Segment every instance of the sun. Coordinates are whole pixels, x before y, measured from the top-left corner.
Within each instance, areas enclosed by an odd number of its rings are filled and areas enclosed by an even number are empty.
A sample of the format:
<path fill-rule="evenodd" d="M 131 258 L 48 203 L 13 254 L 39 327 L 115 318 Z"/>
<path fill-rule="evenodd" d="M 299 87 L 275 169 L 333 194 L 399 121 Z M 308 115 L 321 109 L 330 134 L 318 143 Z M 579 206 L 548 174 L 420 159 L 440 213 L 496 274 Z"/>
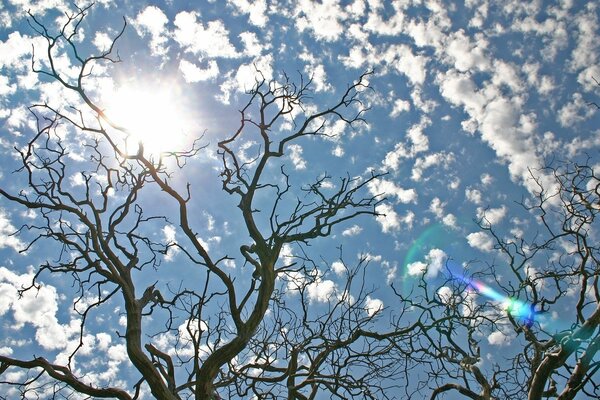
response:
<path fill-rule="evenodd" d="M 191 126 L 190 119 L 182 100 L 181 91 L 176 85 L 160 84 L 149 82 L 145 84 L 135 83 L 129 83 L 119 86 L 111 93 L 106 102 L 105 113 L 113 124 L 120 127 L 126 135 L 124 142 L 127 154 L 135 154 L 142 150 L 145 156 L 156 159 L 166 152 L 179 151 L 183 150 L 191 133 Z"/>

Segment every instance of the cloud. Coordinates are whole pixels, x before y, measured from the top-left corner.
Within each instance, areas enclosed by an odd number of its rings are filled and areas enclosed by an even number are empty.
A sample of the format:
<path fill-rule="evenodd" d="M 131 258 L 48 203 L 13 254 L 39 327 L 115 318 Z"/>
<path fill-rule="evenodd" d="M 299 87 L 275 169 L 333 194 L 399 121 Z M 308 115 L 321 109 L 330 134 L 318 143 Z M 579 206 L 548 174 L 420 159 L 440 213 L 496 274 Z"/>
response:
<path fill-rule="evenodd" d="M 301 145 L 295 144 L 293 144 L 288 146 L 289 152 L 290 150 L 289 156 L 293 163 L 296 170 L 302 170 L 306 169 L 307 164 L 306 162 L 302 157 L 303 149 Z"/>
<path fill-rule="evenodd" d="M 262 53 L 265 48 L 259 41 L 258 37 L 257 37 L 256 33 L 247 31 L 246 32 L 242 32 L 239 36 L 244 46 L 244 55 L 254 57 L 258 56 Z"/>
<path fill-rule="evenodd" d="M 335 274 L 339 276 L 343 276 L 347 271 L 347 269 L 344 264 L 340 261 L 336 261 L 331 264 L 331 268 L 334 272 Z"/>
<path fill-rule="evenodd" d="M 195 64 L 184 59 L 180 59 L 179 68 L 186 82 L 191 83 L 202 81 L 212 80 L 219 75 L 219 68 L 216 61 L 212 60 L 208 61 L 208 67 L 204 69 L 200 68 Z"/>
<path fill-rule="evenodd" d="M 176 228 L 172 225 L 166 225 L 162 230 L 164 240 L 167 245 L 172 245 L 168 249 L 167 253 L 163 259 L 168 262 L 172 261 L 179 252 L 181 250 L 176 246 L 172 246 L 177 243 L 176 236 Z"/>
<path fill-rule="evenodd" d="M 216 20 L 210 21 L 205 25 L 199 20 L 200 16 L 198 12 L 190 12 L 184 11 L 177 14 L 174 21 L 176 28 L 173 33 L 173 37 L 178 44 L 187 52 L 197 55 L 213 58 L 221 57 L 226 58 L 238 58 L 240 54 L 231 43 L 229 39 L 229 31 L 221 20 Z"/>
<path fill-rule="evenodd" d="M 317 92 L 329 91 L 332 90 L 332 86 L 327 82 L 327 76 L 324 65 L 311 53 L 309 51 L 305 51 L 300 55 L 300 59 L 308 63 L 307 64 L 304 69 L 305 73 L 312 78 L 312 82 L 314 85 L 314 90 Z"/>
<path fill-rule="evenodd" d="M 21 292 L 22 288 L 30 286 L 33 279 L 33 273 L 17 274 L 4 267 L 0 267 L 0 316 L 12 311 L 14 322 L 11 329 L 20 330 L 27 324 L 35 327 L 35 337 L 39 345 L 48 350 L 53 350 L 65 348 L 71 335 L 68 325 L 60 325 L 57 318 L 58 306 L 58 294 L 55 287 L 41 283 L 38 288 Z"/>
<path fill-rule="evenodd" d="M 504 205 L 498 208 L 491 208 L 485 209 L 481 207 L 477 207 L 477 218 L 483 220 L 483 222 L 492 226 L 497 224 L 501 222 L 504 217 L 505 217 L 508 210 Z"/>
<path fill-rule="evenodd" d="M 404 216 L 400 216 L 391 205 L 384 203 L 378 205 L 375 211 L 379 214 L 376 218 L 377 222 L 381 225 L 382 231 L 385 233 L 397 231 L 401 229 L 403 225 L 408 229 L 411 229 L 414 223 L 415 215 L 412 211 L 408 211 Z"/>
<path fill-rule="evenodd" d="M 14 234 L 17 230 L 12 224 L 7 214 L 4 210 L 0 208 L 0 249 L 8 247 L 13 249 L 15 251 L 19 251 L 25 247 L 24 243 L 16 236 Z"/>
<path fill-rule="evenodd" d="M 571 102 L 567 103 L 560 108 L 557 115 L 559 123 L 563 127 L 570 127 L 576 124 L 587 120 L 595 114 L 596 110 L 585 101 L 580 93 L 574 93 Z"/>
<path fill-rule="evenodd" d="M 485 52 L 488 45 L 483 35 L 478 37 L 474 44 L 469 37 L 465 34 L 464 30 L 461 29 L 451 34 L 445 45 L 445 50 L 448 62 L 452 64 L 457 70 L 462 72 L 474 70 L 485 71 L 491 67 L 490 62 Z"/>
<path fill-rule="evenodd" d="M 365 302 L 365 310 L 367 314 L 371 317 L 383 310 L 384 306 L 384 304 L 382 300 L 376 298 L 372 298 L 369 296 L 367 296 Z"/>
<path fill-rule="evenodd" d="M 429 252 L 425 257 L 425 262 L 419 261 L 414 262 L 407 265 L 407 270 L 409 275 L 413 276 L 417 276 L 425 273 L 425 278 L 430 279 L 435 278 L 443 268 L 448 257 L 446 253 L 442 250 L 437 248 L 432 248 Z"/>
<path fill-rule="evenodd" d="M 481 204 L 482 202 L 482 195 L 481 191 L 477 189 L 467 188 L 465 190 L 465 195 L 468 201 L 469 201 L 475 204 Z"/>
<path fill-rule="evenodd" d="M 414 158 L 418 154 L 427 151 L 429 148 L 429 139 L 424 133 L 424 129 L 430 125 L 431 125 L 431 120 L 427 117 L 423 116 L 419 122 L 413 125 L 407 130 L 405 142 L 396 143 L 394 150 L 387 153 L 383 161 L 383 164 L 386 169 L 390 169 L 396 171 L 399 169 L 402 159 Z"/>
<path fill-rule="evenodd" d="M 237 70 L 228 72 L 225 80 L 220 87 L 222 93 L 216 98 L 225 104 L 229 104 L 231 94 L 235 91 L 245 93 L 256 85 L 257 81 L 269 81 L 273 79 L 273 55 L 269 54 L 260 56 L 247 63 L 241 64 Z"/>
<path fill-rule="evenodd" d="M 344 32 L 345 28 L 342 22 L 346 19 L 347 15 L 344 9 L 337 0 L 314 1 L 312 0 L 300 0 L 296 6 L 294 19 L 297 27 L 300 32 L 307 30 L 312 31 L 316 39 L 327 41 L 334 41 L 340 38 Z"/>
<path fill-rule="evenodd" d="M 410 111 L 410 104 L 408 101 L 400 99 L 396 99 L 393 104 L 392 110 L 389 115 L 391 116 L 389 117 L 395 118 L 399 116 L 402 112 L 406 112 Z"/>
<path fill-rule="evenodd" d="M 489 344 L 491 345 L 500 346 L 507 346 L 511 344 L 513 339 L 513 335 L 509 335 L 504 332 L 500 330 L 490 333 L 487 339 Z"/>
<path fill-rule="evenodd" d="M 343 236 L 355 236 L 361 233 L 363 229 L 363 228 L 358 225 L 355 224 L 349 228 L 345 229 L 342 233 Z"/>
<path fill-rule="evenodd" d="M 307 290 L 308 296 L 310 302 L 317 302 L 324 303 L 328 302 L 336 293 L 337 289 L 337 285 L 333 281 L 329 280 L 324 280 L 319 276 L 315 281 L 307 286 Z"/>
<path fill-rule="evenodd" d="M 405 45 L 402 45 L 395 48 L 397 58 L 394 63 L 394 67 L 400 72 L 404 74 L 412 85 L 418 85 L 423 84 L 426 78 L 426 73 L 427 71 L 426 66 L 428 59 L 424 56 L 418 55 L 414 55 L 411 48 Z"/>
<path fill-rule="evenodd" d="M 265 0 L 255 0 L 251 1 L 245 0 L 227 0 L 227 4 L 234 6 L 239 13 L 244 14 L 248 14 L 249 17 L 248 20 L 251 24 L 259 27 L 263 27 L 267 24 L 268 20 L 266 13 L 267 9 L 267 5 Z"/>
<path fill-rule="evenodd" d="M 147 34 L 149 34 L 151 38 L 149 44 L 152 54 L 166 57 L 168 50 L 167 43 L 169 38 L 168 38 L 166 26 L 168 22 L 168 19 L 164 12 L 159 8 L 155 6 L 148 6 L 140 12 L 132 22 L 135 29 L 138 34 L 143 37 Z"/>
<path fill-rule="evenodd" d="M 369 192 L 373 195 L 379 195 L 395 197 L 396 199 L 396 203 L 400 203 L 405 204 L 412 203 L 416 204 L 418 199 L 417 193 L 415 189 L 405 189 L 397 185 L 393 181 L 378 178 L 373 180 L 368 183 Z"/>
<path fill-rule="evenodd" d="M 415 181 L 420 181 L 424 179 L 423 177 L 424 171 L 434 166 L 438 167 L 442 167 L 444 169 L 449 169 L 450 164 L 454 162 L 454 153 L 442 151 L 437 153 L 428 154 L 427 156 L 417 158 L 413 167 L 411 175 L 411 179 Z"/>
<path fill-rule="evenodd" d="M 487 233 L 483 232 L 475 232 L 471 233 L 466 237 L 469 245 L 474 248 L 478 249 L 484 252 L 492 252 L 494 244 L 492 239 Z"/>
<path fill-rule="evenodd" d="M 460 301 L 460 297 L 456 296 L 455 296 L 453 291 L 450 287 L 446 286 L 442 286 L 436 292 L 441 302 L 446 305 L 454 305 L 459 299 Z"/>

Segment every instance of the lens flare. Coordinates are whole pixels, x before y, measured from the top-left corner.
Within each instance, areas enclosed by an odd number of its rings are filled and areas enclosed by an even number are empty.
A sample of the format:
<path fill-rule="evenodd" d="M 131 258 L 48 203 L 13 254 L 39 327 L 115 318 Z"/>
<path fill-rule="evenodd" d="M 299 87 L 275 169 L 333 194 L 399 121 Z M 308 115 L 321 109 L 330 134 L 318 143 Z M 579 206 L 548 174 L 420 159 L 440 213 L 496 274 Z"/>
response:
<path fill-rule="evenodd" d="M 532 326 L 536 318 L 535 306 L 504 295 L 496 291 L 492 288 L 479 281 L 462 277 L 457 277 L 460 279 L 476 292 L 502 304 L 505 311 L 513 317 L 519 320 L 529 327 Z"/>

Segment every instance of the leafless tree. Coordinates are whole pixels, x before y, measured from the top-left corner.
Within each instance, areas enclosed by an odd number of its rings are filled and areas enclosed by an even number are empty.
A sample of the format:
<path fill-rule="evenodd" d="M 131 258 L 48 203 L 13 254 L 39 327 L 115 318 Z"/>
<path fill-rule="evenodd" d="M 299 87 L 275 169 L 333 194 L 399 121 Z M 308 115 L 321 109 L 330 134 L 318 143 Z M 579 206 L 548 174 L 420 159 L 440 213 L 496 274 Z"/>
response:
<path fill-rule="evenodd" d="M 0 356 L 0 381 L 21 391 L 23 397 L 43 393 L 50 397 L 68 398 L 74 393 L 96 398 L 136 399 L 146 390 L 159 399 L 242 397 L 312 399 L 322 392 L 341 399 L 360 395 L 369 398 L 387 397 L 385 379 L 404 365 L 392 357 L 400 338 L 412 332 L 417 325 L 400 325 L 401 310 L 385 332 L 376 327 L 379 312 L 365 313 L 365 302 L 370 290 L 363 285 L 366 258 L 354 266 L 347 265 L 346 288 L 337 292 L 325 309 L 312 307 L 306 290 L 320 278 L 314 259 L 304 251 L 313 240 L 329 236 L 336 226 L 363 215 L 376 217 L 375 207 L 383 198 L 368 194 L 366 186 L 380 175 L 373 173 L 361 177 L 341 176 L 338 180 L 324 174 L 310 184 L 297 187 L 282 165 L 289 144 L 326 134 L 328 124 L 340 120 L 351 126 L 365 122 L 361 92 L 369 89 L 367 72 L 345 90 L 331 107 L 314 112 L 305 107 L 310 97 L 310 80 L 296 83 L 284 75 L 279 82 L 260 79 L 249 92 L 247 102 L 240 111 L 239 129 L 218 144 L 222 165 L 222 189 L 236 200 L 246 232 L 239 232 L 239 259 L 248 267 L 234 277 L 225 265 L 236 256 L 212 254 L 198 235 L 193 210 L 202 194 L 191 183 L 181 186 L 173 178 L 173 167 L 182 169 L 203 150 L 199 140 L 186 151 L 147 155 L 142 145 L 131 155 L 123 145 L 129 132 L 109 118 L 85 86 L 96 66 L 120 62 L 115 52 L 116 41 L 123 35 L 125 24 L 106 53 L 86 57 L 79 52 L 77 37 L 88 8 L 69 16 L 61 31 L 55 34 L 30 14 L 30 24 L 47 43 L 44 63 L 31 62 L 34 71 L 61 84 L 68 92 L 77 94 L 80 103 L 64 109 L 43 103 L 28 107 L 37 125 L 37 132 L 17 154 L 21 164 L 15 178 L 26 180 L 26 189 L 16 192 L 0 187 L 0 196 L 38 214 L 38 218 L 18 231 L 23 238 L 32 238 L 24 252 L 52 242 L 58 251 L 37 269 L 32 283 L 21 291 L 36 290 L 45 275 L 72 277 L 76 293 L 73 304 L 80 317 L 80 343 L 63 365 L 39 354 L 27 359 Z M 139 379 L 133 386 L 99 386 L 74 366 L 89 328 L 89 317 L 110 304 L 121 306 L 126 320 L 124 331 L 118 333 Z M 176 284 L 160 281 L 161 256 L 177 249 L 194 277 Z M 176 224 L 184 239 L 165 243 L 150 234 L 169 220 Z M 76 77 L 66 75 L 55 60 L 61 51 L 70 54 L 79 71 Z M 86 161 L 74 161 L 65 132 L 84 144 L 81 151 Z M 159 214 L 147 204 L 161 196 L 172 208 Z M 244 141 L 258 142 L 251 157 L 242 156 Z M 74 189 L 68 179 L 76 172 L 83 178 L 83 185 Z M 281 250 L 290 245 L 301 255 L 283 259 Z M 25 378 L 15 381 L 7 378 L 9 371 L 26 370 Z M 278 128 L 284 119 L 294 125 L 291 133 L 282 133 Z M 160 276 L 150 284 L 148 276 Z"/>
<path fill-rule="evenodd" d="M 537 229 L 530 240 L 520 231 L 503 236 L 484 216 L 479 222 L 480 227 L 492 237 L 500 257 L 483 269 L 476 262 L 460 269 L 448 262 L 445 283 L 434 285 L 423 277 L 416 291 L 409 296 L 398 294 L 403 301 L 422 311 L 421 321 L 432 326 L 421 334 L 414 351 L 426 355 L 421 363 L 426 369 L 412 397 L 420 398 L 429 393 L 431 399 L 443 398 L 446 393 L 481 400 L 526 398 L 533 400 L 547 398 L 572 399 L 579 395 L 597 399 L 600 395 L 597 374 L 600 367 L 598 352 L 600 348 L 600 261 L 597 214 L 600 210 L 600 179 L 589 160 L 581 165 L 571 162 L 559 163 L 530 174 L 539 187 L 534 198 L 522 202 L 525 209 L 535 217 Z M 492 334 L 507 344 L 500 353 L 491 349 L 488 339 Z"/>

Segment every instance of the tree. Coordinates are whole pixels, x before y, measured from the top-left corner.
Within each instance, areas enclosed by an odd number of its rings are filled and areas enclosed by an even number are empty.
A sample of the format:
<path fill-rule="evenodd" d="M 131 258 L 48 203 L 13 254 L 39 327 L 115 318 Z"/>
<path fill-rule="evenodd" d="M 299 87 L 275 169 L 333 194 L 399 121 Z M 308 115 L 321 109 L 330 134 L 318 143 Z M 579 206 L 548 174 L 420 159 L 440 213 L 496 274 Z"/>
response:
<path fill-rule="evenodd" d="M 95 68 L 120 61 L 114 50 L 126 23 L 105 53 L 84 57 L 76 40 L 88 8 L 69 16 L 59 32 L 55 34 L 30 14 L 31 27 L 46 41 L 45 64 L 31 63 L 35 72 L 58 82 L 78 97 L 82 104 L 63 109 L 36 103 L 29 108 L 38 130 L 18 154 L 21 165 L 17 175 L 25 179 L 26 189 L 16 193 L 0 187 L 2 197 L 38 214 L 35 222 L 22 227 L 18 233 L 28 242 L 25 252 L 36 246 L 58 245 L 45 264 L 38 267 L 30 285 L 21 288 L 20 294 L 41 289 L 44 276 L 70 276 L 75 288 L 74 309 L 79 315 L 79 344 L 63 364 L 38 355 L 28 358 L 0 356 L 0 377 L 20 369 L 28 372 L 22 380 L 3 379 L 3 383 L 18 388 L 24 398 L 34 394 L 68 398 L 74 393 L 97 398 L 136 399 L 147 389 L 158 399 L 242 397 L 309 399 L 324 391 L 333 397 L 345 398 L 362 394 L 369 398 L 386 397 L 384 378 L 403 366 L 390 356 L 398 339 L 414 330 L 413 325 L 394 320 L 386 332 L 375 328 L 379 310 L 364 311 L 370 291 L 360 284 L 368 261 L 363 258 L 356 266 L 346 265 L 346 286 L 324 311 L 311 308 L 308 291 L 321 279 L 313 257 L 304 252 L 302 256 L 283 258 L 283 251 L 293 245 L 302 252 L 314 240 L 329 236 L 336 226 L 360 216 L 378 216 L 375 208 L 384 197 L 364 194 L 367 185 L 380 176 L 375 171 L 361 177 L 344 176 L 336 180 L 325 174 L 306 186 L 297 187 L 279 162 L 293 142 L 323 135 L 327 125 L 336 120 L 352 126 L 363 123 L 366 110 L 360 94 L 368 88 L 368 71 L 346 89 L 336 103 L 320 111 L 307 111 L 311 80 L 295 83 L 284 74 L 282 83 L 260 79 L 248 93 L 248 100 L 240 111 L 240 126 L 231 136 L 217 143 L 222 163 L 222 189 L 236 199 L 246 232 L 239 234 L 239 258 L 250 267 L 243 276 L 233 277 L 226 266 L 235 256 L 212 254 L 196 232 L 192 208 L 199 195 L 190 182 L 182 186 L 174 178 L 173 166 L 180 170 L 203 150 L 201 138 L 185 151 L 149 155 L 141 142 L 133 153 L 125 147 L 129 132 L 110 119 L 85 87 Z M 90 317 L 109 304 L 121 305 L 125 319 L 124 332 L 117 332 L 139 377 L 133 388 L 117 384 L 101 387 L 90 381 L 76 365 L 85 341 Z M 194 280 L 171 283 L 147 278 L 161 268 L 161 258 L 174 250 L 185 256 Z M 172 219 L 185 239 L 165 243 L 154 238 L 151 233 Z M 74 161 L 63 139 L 65 132 L 76 135 L 84 145 L 83 161 Z M 62 72 L 56 54 L 65 51 L 79 66 L 75 76 Z M 148 203 L 161 195 L 172 208 L 156 215 L 148 211 Z M 243 156 L 242 138 L 259 142 L 252 157 Z M 78 190 L 69 185 L 69 176 L 79 171 L 83 183 Z M 293 123 L 293 132 L 283 135 L 276 130 L 283 120 Z"/>
<path fill-rule="evenodd" d="M 597 216 L 600 209 L 600 179 L 588 159 L 585 163 L 563 162 L 531 173 L 539 189 L 533 198 L 522 202 L 525 209 L 537 219 L 537 231 L 531 240 L 520 231 L 506 235 L 499 233 L 485 216 L 479 222 L 481 229 L 493 239 L 499 260 L 482 268 L 471 262 L 463 273 L 450 261 L 446 267 L 446 282 L 436 286 L 422 278 L 416 296 L 408 297 L 399 294 L 401 300 L 423 311 L 423 323 L 432 323 L 434 328 L 422 333 L 413 351 L 418 354 L 425 354 L 427 370 L 416 397 L 423 395 L 422 391 L 431 391 L 431 399 L 442 398 L 445 393 L 459 393 L 461 397 L 473 399 L 503 399 L 526 398 L 531 400 L 547 398 L 572 399 L 579 395 L 595 398 L 599 397 L 597 375 L 600 365 L 597 355 L 600 348 L 600 256 L 597 244 L 598 226 Z M 491 341 L 510 344 L 500 358 L 486 359 L 484 355 Z M 565 306 L 573 312 L 562 312 Z"/>

